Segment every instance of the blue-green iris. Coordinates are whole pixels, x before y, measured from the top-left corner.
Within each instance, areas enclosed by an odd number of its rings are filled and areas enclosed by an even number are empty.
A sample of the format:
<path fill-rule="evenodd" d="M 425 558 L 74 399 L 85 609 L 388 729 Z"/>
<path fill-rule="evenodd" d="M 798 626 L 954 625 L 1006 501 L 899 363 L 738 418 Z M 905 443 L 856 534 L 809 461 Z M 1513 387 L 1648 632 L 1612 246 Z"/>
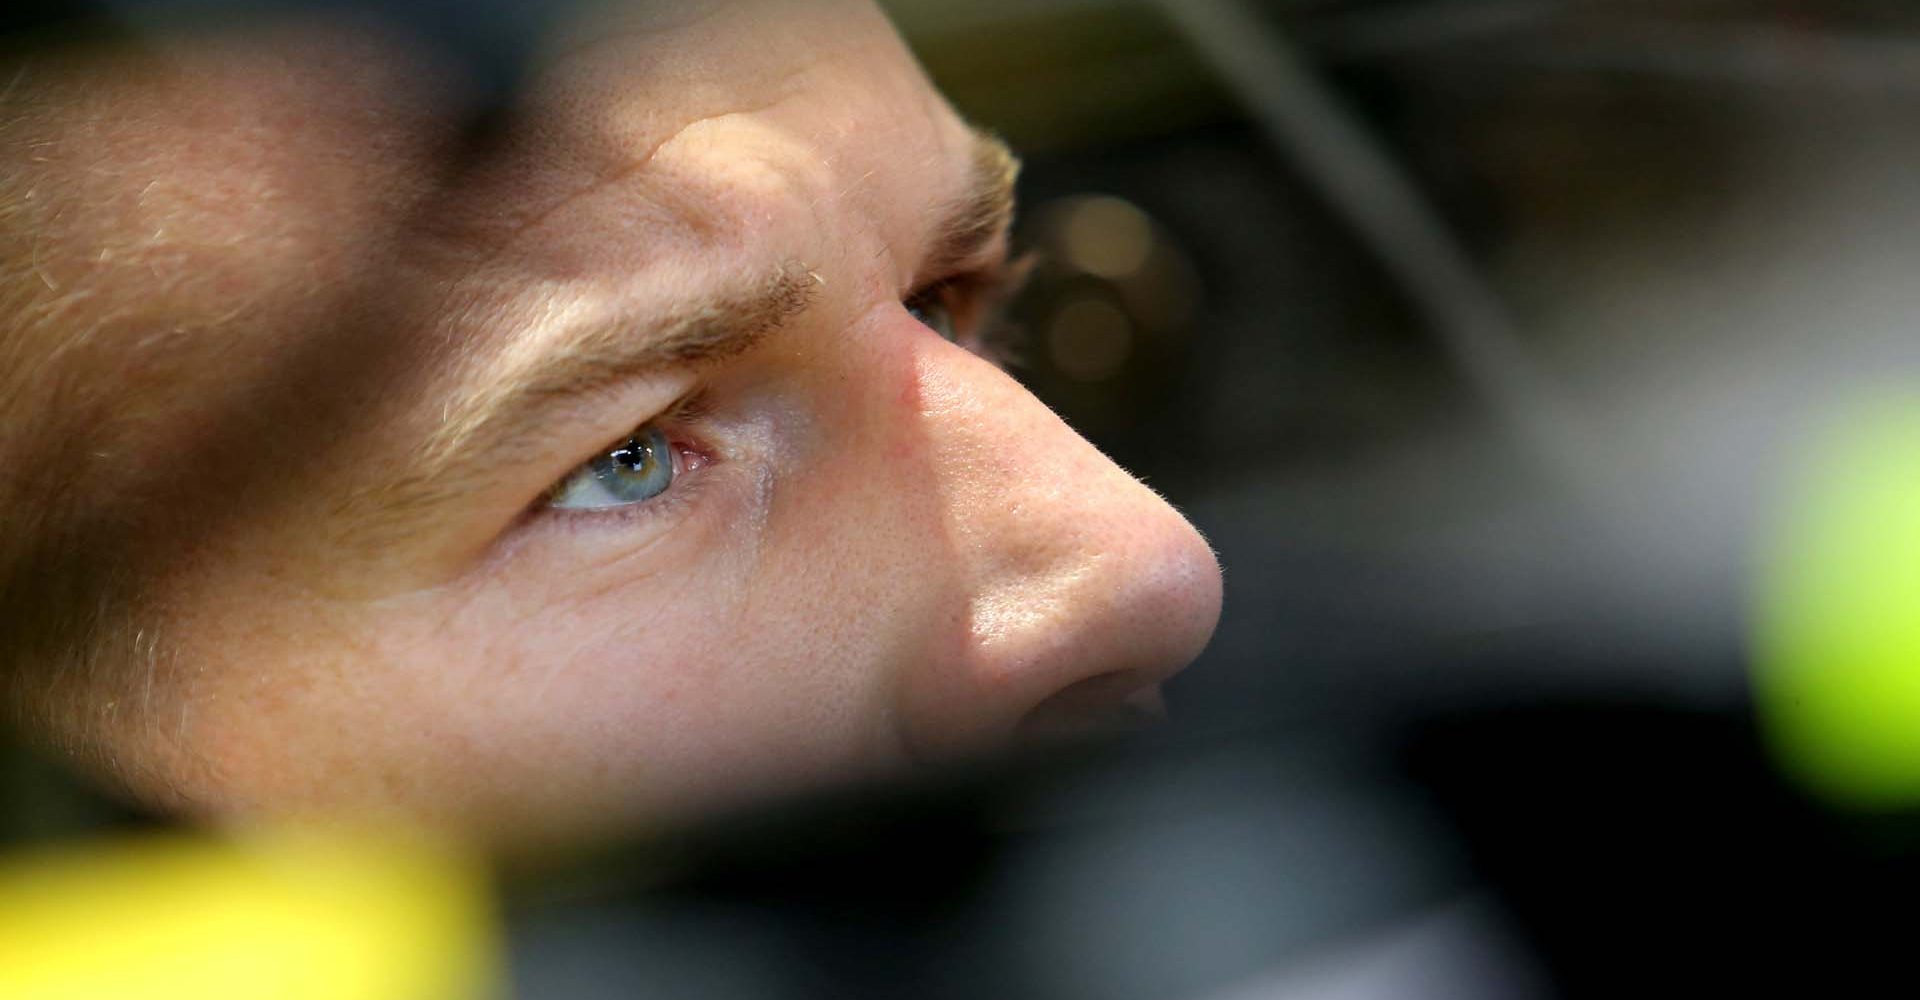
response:
<path fill-rule="evenodd" d="M 638 431 L 628 440 L 591 460 L 577 470 L 556 489 L 551 506 L 562 509 L 589 510 L 623 507 L 646 502 L 666 492 L 673 484 L 675 473 L 671 441 L 658 429 L 647 427 Z"/>

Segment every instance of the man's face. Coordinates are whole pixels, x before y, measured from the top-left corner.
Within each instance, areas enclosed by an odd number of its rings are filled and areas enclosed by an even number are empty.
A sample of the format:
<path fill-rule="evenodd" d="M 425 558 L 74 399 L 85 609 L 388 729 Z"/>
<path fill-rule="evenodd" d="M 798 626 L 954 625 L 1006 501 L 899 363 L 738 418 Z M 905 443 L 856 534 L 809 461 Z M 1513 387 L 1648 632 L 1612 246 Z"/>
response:
<path fill-rule="evenodd" d="M 1008 164 L 937 97 L 880 14 L 863 2 L 660 4 L 577 22 L 556 38 L 484 140 L 462 130 L 458 74 L 435 70 L 431 50 L 373 25 L 287 24 L 24 68 L 7 100 L 12 239 L 52 329 L 82 345 L 58 358 L 98 391 L 49 395 L 88 412 L 11 445 L 74 470 L 67 491 L 99 519 L 141 526 L 139 662 L 111 699 L 92 694 L 73 722 L 144 796 L 210 815 L 388 809 L 509 839 L 679 817 L 818 781 L 886 772 L 1153 706 L 1159 682 L 1199 653 L 1219 612 L 1219 573 L 1208 547 L 1170 507 L 1087 444 L 973 346 L 1006 258 Z"/>

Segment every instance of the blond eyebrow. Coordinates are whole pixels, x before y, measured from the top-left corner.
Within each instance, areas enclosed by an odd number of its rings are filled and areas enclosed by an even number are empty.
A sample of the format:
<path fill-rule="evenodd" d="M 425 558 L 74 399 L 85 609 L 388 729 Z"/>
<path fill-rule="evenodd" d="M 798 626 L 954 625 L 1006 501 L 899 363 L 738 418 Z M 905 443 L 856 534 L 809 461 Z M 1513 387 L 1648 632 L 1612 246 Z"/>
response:
<path fill-rule="evenodd" d="M 803 313 L 823 280 L 806 266 L 790 261 L 765 278 L 711 293 L 702 301 L 638 333 L 631 322 L 600 322 L 549 338 L 554 346 L 532 345 L 539 352 L 490 376 L 486 385 L 453 402 L 424 452 L 431 466 L 436 459 L 455 459 L 480 441 L 494 437 L 487 428 L 528 426 L 555 401 L 588 394 L 653 371 L 721 360 L 744 353 Z M 973 129 L 969 169 L 961 195 L 945 204 L 933 228 L 921 271 L 942 277 L 976 262 L 1003 239 L 1012 222 L 1019 162 L 1006 144 L 990 133 Z"/>
<path fill-rule="evenodd" d="M 525 334 L 490 361 L 474 387 L 451 398 L 424 442 L 410 451 L 406 473 L 354 491 L 332 509 L 335 522 L 364 549 L 378 550 L 411 536 L 422 517 L 430 516 L 458 497 L 470 493 L 476 476 L 517 455 L 546 451 L 556 409 L 576 408 L 581 399 L 674 367 L 720 361 L 745 352 L 794 321 L 811 306 L 820 280 L 805 266 L 790 262 L 768 273 L 725 279 L 692 302 L 652 321 L 627 312 L 595 317 L 545 335 Z"/>
<path fill-rule="evenodd" d="M 442 420 L 420 452 L 420 472 L 429 475 L 444 473 L 478 448 L 493 448 L 527 435 L 539 436 L 544 417 L 555 405 L 615 387 L 664 370 L 720 361 L 745 353 L 772 334 L 794 322 L 811 304 L 822 280 L 802 263 L 790 262 L 759 278 L 750 276 L 721 287 L 651 323 L 637 323 L 631 315 L 596 319 L 538 340 L 524 342 L 476 388 L 451 400 Z"/>
<path fill-rule="evenodd" d="M 998 246 L 1012 227 L 1016 203 L 1016 186 L 1021 167 L 1020 161 L 1003 140 L 988 132 L 977 129 L 972 131 L 970 175 L 962 196 L 949 202 L 933 232 L 921 272 L 936 279 L 949 277 L 977 264 L 982 256 Z"/>

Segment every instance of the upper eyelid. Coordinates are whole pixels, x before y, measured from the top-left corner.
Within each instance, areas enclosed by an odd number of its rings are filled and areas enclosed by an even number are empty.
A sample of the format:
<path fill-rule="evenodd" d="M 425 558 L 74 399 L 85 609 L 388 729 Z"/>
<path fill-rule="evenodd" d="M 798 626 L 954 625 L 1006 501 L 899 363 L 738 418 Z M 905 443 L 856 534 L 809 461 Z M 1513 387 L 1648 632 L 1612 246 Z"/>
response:
<path fill-rule="evenodd" d="M 1038 254 L 1026 253 L 1016 256 L 1003 253 L 992 262 L 970 271 L 965 271 L 922 284 L 902 299 L 909 304 L 933 295 L 952 292 L 960 296 L 963 304 L 972 312 L 970 326 L 983 327 L 992 326 L 1001 319 L 1007 307 L 1027 287 L 1038 264 Z"/>
<path fill-rule="evenodd" d="M 669 399 L 657 384 L 633 383 L 589 389 L 553 410 L 554 418 L 540 428 L 541 434 L 518 436 L 499 452 L 499 461 L 536 467 L 557 484 L 586 463 L 617 446 L 639 430 L 656 423 L 673 420 L 684 411 L 690 398 L 702 392 L 698 385 L 681 386 Z M 579 450 L 590 434 L 597 443 L 589 450 Z M 650 414 L 634 421 L 634 413 Z"/>
<path fill-rule="evenodd" d="M 910 301 L 944 290 L 950 289 L 975 298 L 1006 299 L 1018 294 L 1030 279 L 1033 255 L 1023 254 L 1019 256 L 1003 251 L 989 260 L 969 268 L 964 268 L 933 279 L 920 281 L 903 299 Z"/>
<path fill-rule="evenodd" d="M 683 425 L 697 420 L 705 413 L 707 389 L 697 384 L 681 394 L 656 413 L 633 424 L 625 431 L 607 441 L 596 450 L 575 462 L 557 482 L 562 482 L 586 464 L 619 447 L 642 431 L 653 427 Z"/>

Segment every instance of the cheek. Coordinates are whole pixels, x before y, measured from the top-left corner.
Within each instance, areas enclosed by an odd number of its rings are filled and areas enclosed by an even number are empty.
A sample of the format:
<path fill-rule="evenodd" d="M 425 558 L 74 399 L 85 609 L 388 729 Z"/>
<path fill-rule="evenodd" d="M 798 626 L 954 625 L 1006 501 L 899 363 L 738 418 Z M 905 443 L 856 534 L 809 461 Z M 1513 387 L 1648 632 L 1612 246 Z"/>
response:
<path fill-rule="evenodd" d="M 929 433 L 918 341 L 909 334 L 869 350 L 791 400 L 800 415 L 769 432 L 764 461 L 724 463 L 685 521 L 643 543 L 617 529 L 569 531 L 528 541 L 468 587 L 391 601 L 324 634 L 292 626 L 263 638 L 252 661 L 284 664 L 287 672 L 228 722 L 251 750 L 218 751 L 218 757 L 259 759 L 249 798 L 268 803 L 308 796 L 343 803 L 385 798 L 416 811 L 491 818 L 540 816 L 543 823 L 614 823 L 700 811 L 822 780 L 855 777 L 898 764 L 903 750 L 895 712 L 904 670 L 960 658 L 967 644 L 967 604 Z"/>
<path fill-rule="evenodd" d="M 443 797 L 479 817 L 541 816 L 540 823 L 561 827 L 687 816 L 781 790 L 793 782 L 832 775 L 856 761 L 853 690 L 824 674 L 805 636 L 766 633 L 761 622 L 735 614 L 708 576 L 693 572 L 661 575 L 574 601 L 555 600 L 535 610 L 506 594 L 471 604 L 450 622 L 383 656 L 381 674 L 358 685 L 367 695 L 350 723 L 363 731 L 392 734 L 387 742 L 358 741 L 351 751 L 354 767 L 407 772 L 410 797 L 431 808 Z M 792 620 L 795 610 L 771 605 L 745 605 L 775 624 Z"/>
<path fill-rule="evenodd" d="M 694 810 L 793 787 L 798 782 L 856 776 L 893 763 L 899 756 L 889 721 L 895 669 L 928 650 L 928 622 L 945 614 L 944 586 L 927 568 L 939 565 L 937 523 L 924 509 L 924 492 L 903 480 L 898 470 L 915 466 L 913 444 L 887 441 L 898 432 L 873 428 L 875 434 L 822 435 L 824 446 L 796 448 L 798 458 L 751 482 L 735 483 L 708 523 L 629 557 L 595 557 L 589 548 L 548 552 L 518 564 L 509 582 L 461 611 L 458 626 L 434 629 L 408 659 L 471 664 L 451 674 L 436 700 L 458 706 L 456 729 L 492 743 L 493 766 L 518 773 L 528 785 L 571 783 L 573 797 L 630 803 L 639 812 Z M 462 650 L 448 657 L 446 643 L 457 637 Z"/>

